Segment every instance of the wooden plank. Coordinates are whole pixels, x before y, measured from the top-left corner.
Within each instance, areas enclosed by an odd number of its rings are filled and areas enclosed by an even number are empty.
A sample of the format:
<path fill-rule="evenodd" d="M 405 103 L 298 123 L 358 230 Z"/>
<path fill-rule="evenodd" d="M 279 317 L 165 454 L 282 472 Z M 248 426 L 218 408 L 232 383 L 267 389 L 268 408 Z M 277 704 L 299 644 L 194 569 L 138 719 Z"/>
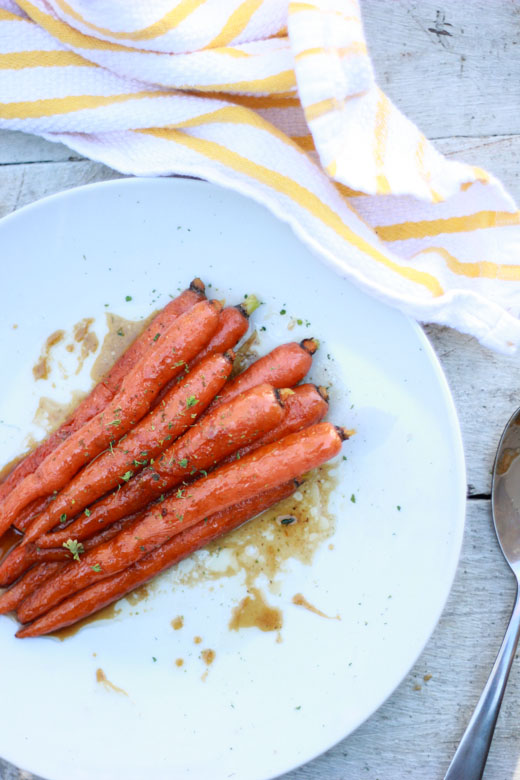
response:
<path fill-rule="evenodd" d="M 82 159 L 82 157 L 63 144 L 51 142 L 32 134 L 14 131 L 0 130 L 0 165 L 16 163 L 51 162 Z"/>
<path fill-rule="evenodd" d="M 72 162 L 38 163 L 0 166 L 0 217 L 10 213 L 29 203 L 57 192 L 78 186 L 94 182 L 117 178 L 121 175 L 101 164 L 86 160 Z"/>
<path fill-rule="evenodd" d="M 367 39 L 379 83 L 401 110 L 418 124 L 429 138 L 463 136 L 514 134 L 520 132 L 520 26 L 518 22 L 519 2 L 475 0 L 465 4 L 456 0 L 403 0 L 385 3 L 380 0 L 364 0 L 361 4 Z"/>

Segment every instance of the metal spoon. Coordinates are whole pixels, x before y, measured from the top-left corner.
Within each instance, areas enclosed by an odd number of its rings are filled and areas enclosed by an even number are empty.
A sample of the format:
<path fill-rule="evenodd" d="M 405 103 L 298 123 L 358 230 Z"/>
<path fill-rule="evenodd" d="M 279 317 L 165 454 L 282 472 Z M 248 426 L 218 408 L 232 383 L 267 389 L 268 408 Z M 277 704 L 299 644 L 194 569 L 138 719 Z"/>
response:
<path fill-rule="evenodd" d="M 497 719 L 520 634 L 520 409 L 518 409 L 507 423 L 498 446 L 493 472 L 492 487 L 492 511 L 496 534 L 503 553 L 516 578 L 517 586 L 514 608 L 501 646 L 490 675 L 469 723 L 443 780 L 480 780 L 483 774 Z"/>

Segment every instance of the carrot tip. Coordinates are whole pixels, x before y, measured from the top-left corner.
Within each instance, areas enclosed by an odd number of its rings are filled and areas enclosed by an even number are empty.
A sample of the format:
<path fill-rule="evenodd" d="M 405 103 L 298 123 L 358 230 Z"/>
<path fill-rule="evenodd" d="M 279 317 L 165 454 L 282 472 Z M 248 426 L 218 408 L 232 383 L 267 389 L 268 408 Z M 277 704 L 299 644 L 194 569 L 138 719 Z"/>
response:
<path fill-rule="evenodd" d="M 203 295 L 205 294 L 205 284 L 200 278 L 196 277 L 191 282 L 188 288 L 194 292 L 199 293 Z"/>
<path fill-rule="evenodd" d="M 236 356 L 235 351 L 232 349 L 228 349 L 223 354 L 224 358 L 230 362 L 232 364 L 233 364 Z"/>
<path fill-rule="evenodd" d="M 319 341 L 313 337 L 309 339 L 305 339 L 300 342 L 300 346 L 305 350 L 311 355 L 313 355 L 319 347 Z"/>
<path fill-rule="evenodd" d="M 348 429 L 344 427 L 339 426 L 335 426 L 335 428 L 342 441 L 348 440 L 348 439 L 356 433 L 355 429 Z"/>
<path fill-rule="evenodd" d="M 317 391 L 324 401 L 328 403 L 329 401 L 329 393 L 326 387 L 324 386 L 317 386 L 315 385 Z"/>
<path fill-rule="evenodd" d="M 246 297 L 244 301 L 237 305 L 236 308 L 247 318 L 262 304 L 255 295 L 251 294 Z"/>

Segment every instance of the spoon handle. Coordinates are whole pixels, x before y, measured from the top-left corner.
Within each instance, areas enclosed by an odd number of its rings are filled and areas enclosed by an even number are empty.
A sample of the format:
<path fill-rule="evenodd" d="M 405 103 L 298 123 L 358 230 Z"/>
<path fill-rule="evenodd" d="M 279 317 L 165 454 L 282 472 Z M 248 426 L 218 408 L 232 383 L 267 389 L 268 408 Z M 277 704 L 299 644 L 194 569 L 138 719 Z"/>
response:
<path fill-rule="evenodd" d="M 520 634 L 520 594 L 517 581 L 517 590 L 514 608 L 501 646 L 489 677 L 468 725 L 443 780 L 480 780 L 483 774 L 496 723 Z"/>

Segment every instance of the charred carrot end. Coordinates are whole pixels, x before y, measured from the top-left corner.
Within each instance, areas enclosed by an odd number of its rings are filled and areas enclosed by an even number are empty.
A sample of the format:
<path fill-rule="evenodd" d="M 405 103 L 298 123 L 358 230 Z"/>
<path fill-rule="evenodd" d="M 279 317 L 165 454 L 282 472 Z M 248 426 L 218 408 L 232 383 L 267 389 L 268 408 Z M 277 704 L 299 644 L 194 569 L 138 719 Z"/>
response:
<path fill-rule="evenodd" d="M 261 305 L 259 299 L 254 295 L 248 295 L 243 302 L 235 307 L 246 317 L 250 317 L 253 312 Z"/>
<path fill-rule="evenodd" d="M 200 278 L 196 277 L 190 282 L 189 289 L 201 295 L 205 295 L 205 284 Z"/>
<path fill-rule="evenodd" d="M 311 355 L 315 353 L 319 347 L 319 341 L 313 337 L 309 339 L 305 339 L 300 342 L 300 346 L 305 350 Z"/>
<path fill-rule="evenodd" d="M 318 386 L 314 385 L 317 391 L 322 398 L 326 403 L 329 403 L 329 393 L 326 387 L 324 386 Z"/>
<path fill-rule="evenodd" d="M 222 311 L 223 307 L 223 302 L 216 299 L 211 299 L 209 302 L 215 310 L 219 313 Z"/>
<path fill-rule="evenodd" d="M 224 357 L 232 366 L 234 362 L 236 357 L 235 351 L 231 349 L 227 349 L 223 354 Z"/>
<path fill-rule="evenodd" d="M 357 432 L 353 429 L 348 429 L 344 427 L 339 426 L 335 426 L 335 428 L 339 436 L 342 441 L 346 441 L 347 440 Z"/>

